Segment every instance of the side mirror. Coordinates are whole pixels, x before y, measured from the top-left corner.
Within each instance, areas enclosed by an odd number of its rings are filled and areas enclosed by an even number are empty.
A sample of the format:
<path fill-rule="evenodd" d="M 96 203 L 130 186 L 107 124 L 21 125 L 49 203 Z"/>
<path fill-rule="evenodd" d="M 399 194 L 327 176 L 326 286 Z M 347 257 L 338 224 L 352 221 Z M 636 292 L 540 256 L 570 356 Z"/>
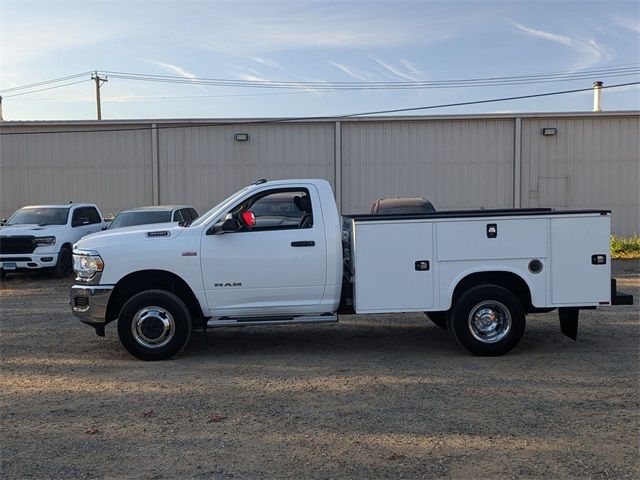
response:
<path fill-rule="evenodd" d="M 0 219 L 0 226 L 4 226 L 7 222 L 7 219 L 3 218 L 4 219 Z"/>
<path fill-rule="evenodd" d="M 228 218 L 218 222 L 211 227 L 207 232 L 208 235 L 215 235 L 235 232 L 239 230 L 240 226 L 239 222 L 234 218 Z"/>

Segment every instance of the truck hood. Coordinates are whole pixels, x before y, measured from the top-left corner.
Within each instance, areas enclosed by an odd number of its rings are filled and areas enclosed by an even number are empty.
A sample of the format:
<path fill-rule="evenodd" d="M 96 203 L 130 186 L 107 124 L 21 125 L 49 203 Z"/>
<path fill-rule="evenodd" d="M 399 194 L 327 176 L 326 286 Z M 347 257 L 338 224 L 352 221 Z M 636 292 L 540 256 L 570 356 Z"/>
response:
<path fill-rule="evenodd" d="M 0 236 L 53 236 L 58 232 L 62 232 L 66 230 L 66 225 L 53 225 L 39 226 L 36 224 L 23 224 L 19 225 L 13 225 L 0 227 Z"/>
<path fill-rule="evenodd" d="M 132 249 L 144 249 L 147 241 L 166 241 L 177 238 L 185 229 L 185 227 L 181 227 L 174 223 L 159 223 L 113 229 L 99 232 L 85 236 L 74 245 L 74 249 L 93 250 L 109 244 L 109 246 L 126 244 Z M 167 236 L 149 236 L 149 232 L 167 232 Z"/>

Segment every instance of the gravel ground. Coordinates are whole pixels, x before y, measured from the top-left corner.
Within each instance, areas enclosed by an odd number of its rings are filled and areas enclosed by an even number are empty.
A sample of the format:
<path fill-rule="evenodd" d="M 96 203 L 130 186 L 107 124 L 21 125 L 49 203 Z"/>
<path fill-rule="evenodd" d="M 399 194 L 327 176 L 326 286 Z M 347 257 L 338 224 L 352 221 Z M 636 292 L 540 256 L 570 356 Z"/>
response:
<path fill-rule="evenodd" d="M 71 279 L 61 281 L 42 276 L 10 276 L 0 285 L 1 344 L 1 477 L 6 478 L 207 478 L 232 479 L 285 478 L 482 478 L 640 478 L 638 436 L 640 424 L 639 375 L 639 265 L 637 261 L 614 262 L 614 275 L 619 278 L 619 288 L 634 293 L 636 306 L 608 308 L 582 312 L 578 343 L 560 335 L 556 313 L 530 316 L 525 338 L 513 352 L 500 358 L 479 358 L 468 355 L 442 330 L 430 324 L 422 315 L 344 317 L 339 324 L 217 330 L 209 334 L 209 344 L 197 332 L 184 352 L 171 362 L 147 363 L 133 359 L 120 346 L 114 324 L 107 327 L 107 338 L 100 338 L 72 317 L 66 300 Z"/>

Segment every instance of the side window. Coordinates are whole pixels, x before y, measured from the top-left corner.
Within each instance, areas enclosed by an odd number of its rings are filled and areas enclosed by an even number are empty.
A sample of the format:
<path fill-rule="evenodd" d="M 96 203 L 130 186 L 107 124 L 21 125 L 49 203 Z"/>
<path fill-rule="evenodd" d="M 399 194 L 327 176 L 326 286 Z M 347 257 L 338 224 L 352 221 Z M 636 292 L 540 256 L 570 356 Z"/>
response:
<path fill-rule="evenodd" d="M 81 207 L 75 209 L 73 213 L 72 220 L 72 227 L 77 227 L 89 224 L 89 219 L 86 212 L 86 208 Z"/>
<path fill-rule="evenodd" d="M 239 213 L 249 210 L 255 215 L 256 224 L 250 231 L 310 228 L 313 226 L 313 217 L 311 200 L 307 189 L 297 189 L 295 190 L 280 190 L 265 194 L 259 194 L 235 208 L 233 213 Z"/>
<path fill-rule="evenodd" d="M 92 207 L 87 207 L 85 208 L 90 225 L 91 224 L 101 223 L 102 221 L 101 217 L 96 208 Z"/>
<path fill-rule="evenodd" d="M 182 215 L 184 220 L 189 222 L 193 220 L 189 209 L 187 208 L 185 208 L 181 210 Z"/>
<path fill-rule="evenodd" d="M 183 211 L 181 210 L 176 210 L 173 215 L 173 222 L 181 222 L 185 220 L 181 212 Z"/>
<path fill-rule="evenodd" d="M 191 215 L 193 221 L 194 220 L 196 219 L 200 216 L 194 208 L 190 208 L 188 209 Z"/>

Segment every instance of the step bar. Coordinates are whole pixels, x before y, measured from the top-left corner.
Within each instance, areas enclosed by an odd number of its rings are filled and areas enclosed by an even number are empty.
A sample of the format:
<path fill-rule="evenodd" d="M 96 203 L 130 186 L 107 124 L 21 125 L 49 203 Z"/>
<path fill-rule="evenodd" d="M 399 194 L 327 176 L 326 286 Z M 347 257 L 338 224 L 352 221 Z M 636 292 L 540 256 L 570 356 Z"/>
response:
<path fill-rule="evenodd" d="M 224 317 L 216 319 L 207 320 L 207 328 L 243 326 L 270 325 L 304 324 L 315 323 L 329 323 L 338 321 L 337 315 L 322 315 L 320 316 L 308 316 L 286 317 L 275 317 L 235 318 Z"/>

